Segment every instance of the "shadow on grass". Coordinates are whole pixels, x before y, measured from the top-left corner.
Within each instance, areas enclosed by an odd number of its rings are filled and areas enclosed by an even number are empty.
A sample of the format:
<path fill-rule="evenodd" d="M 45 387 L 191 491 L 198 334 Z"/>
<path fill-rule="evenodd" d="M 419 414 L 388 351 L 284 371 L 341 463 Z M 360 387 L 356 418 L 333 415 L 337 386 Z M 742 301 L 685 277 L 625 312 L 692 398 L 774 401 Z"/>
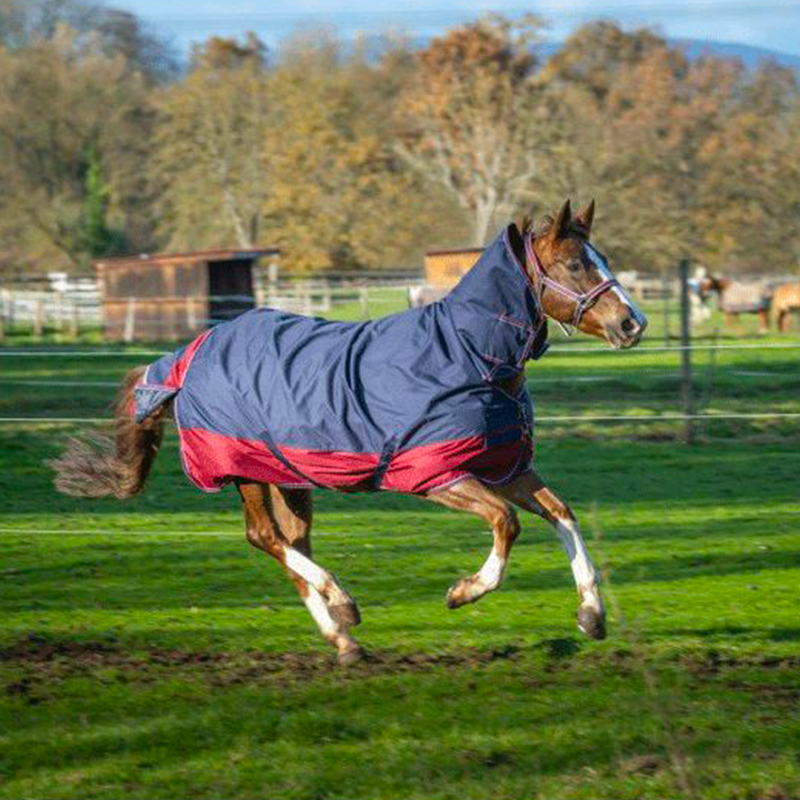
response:
<path fill-rule="evenodd" d="M 716 625 L 700 628 L 669 628 L 663 631 L 663 635 L 699 638 L 732 637 L 743 636 L 749 638 L 765 639 L 769 641 L 779 642 L 792 641 L 800 641 L 800 628 L 764 626 L 760 627 L 733 625 Z"/>
<path fill-rule="evenodd" d="M 653 501 L 684 501 L 692 505 L 732 503 L 757 506 L 772 496 L 793 497 L 796 470 L 791 456 L 797 451 L 793 446 L 706 446 L 690 449 L 664 444 L 622 442 L 590 443 L 566 440 L 546 442 L 538 446 L 536 463 L 546 477 L 553 476 L 556 491 L 572 504 L 587 504 L 598 498 L 615 505 Z M 104 500 L 78 500 L 57 495 L 52 486 L 52 474 L 43 461 L 57 455 L 68 434 L 62 429 L 39 431 L 0 431 L 0 511 L 10 519 L 16 514 L 42 514 L 138 515 L 144 513 L 214 513 L 214 509 L 238 510 L 241 505 L 234 489 L 208 497 L 190 485 L 180 469 L 175 439 L 171 436 L 155 466 L 153 477 L 143 495 L 128 501 Z M 330 492 L 317 493 L 318 510 L 335 513 L 406 512 L 421 511 L 432 516 L 452 513 L 419 499 L 386 493 L 347 495 Z"/>
<path fill-rule="evenodd" d="M 255 607 L 266 594 L 282 602 L 294 594 L 275 563 L 253 551 L 244 542 L 192 541 L 183 545 L 124 542 L 113 540 L 60 552 L 57 564 L 39 558 L 34 562 L 5 572 L 2 608 L 8 612 L 41 609 L 61 610 L 91 608 L 124 610 L 151 609 L 199 604 L 206 608 Z M 390 546 L 359 551 L 357 555 L 327 554 L 321 562 L 341 576 L 344 583 L 366 606 L 434 602 L 463 571 L 458 565 L 473 561 L 476 570 L 483 557 L 471 555 L 475 543 L 467 536 L 456 541 L 445 538 L 400 553 Z M 620 585 L 666 582 L 800 568 L 800 549 L 785 549 L 747 553 L 694 553 L 660 559 L 631 560 L 614 567 L 614 583 Z M 507 578 L 506 590 L 530 594 L 553 589 L 569 590 L 571 581 L 567 564 L 558 568 L 516 567 Z M 469 548 L 462 547 L 469 538 Z"/>

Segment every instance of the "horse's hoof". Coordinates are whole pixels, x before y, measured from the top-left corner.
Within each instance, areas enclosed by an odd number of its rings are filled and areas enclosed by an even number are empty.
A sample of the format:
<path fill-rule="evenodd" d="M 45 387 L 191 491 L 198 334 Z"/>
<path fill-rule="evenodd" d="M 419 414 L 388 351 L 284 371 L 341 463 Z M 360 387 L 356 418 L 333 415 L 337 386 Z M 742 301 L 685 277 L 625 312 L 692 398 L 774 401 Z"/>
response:
<path fill-rule="evenodd" d="M 359 625 L 361 621 L 360 612 L 357 606 L 354 602 L 331 605 L 327 607 L 332 618 L 336 623 L 350 627 Z"/>
<path fill-rule="evenodd" d="M 451 610 L 456 609 L 470 602 L 470 599 L 464 593 L 459 591 L 462 583 L 458 583 L 448 589 L 446 596 L 446 602 L 447 608 Z"/>
<path fill-rule="evenodd" d="M 588 607 L 579 607 L 577 617 L 577 626 L 579 630 L 591 638 L 597 640 L 601 640 L 606 638 L 606 632 L 605 617 L 592 608 Z"/>
<path fill-rule="evenodd" d="M 338 652 L 337 660 L 339 665 L 344 667 L 351 666 L 360 662 L 365 659 L 365 652 L 359 645 L 352 648 L 339 653 Z"/>

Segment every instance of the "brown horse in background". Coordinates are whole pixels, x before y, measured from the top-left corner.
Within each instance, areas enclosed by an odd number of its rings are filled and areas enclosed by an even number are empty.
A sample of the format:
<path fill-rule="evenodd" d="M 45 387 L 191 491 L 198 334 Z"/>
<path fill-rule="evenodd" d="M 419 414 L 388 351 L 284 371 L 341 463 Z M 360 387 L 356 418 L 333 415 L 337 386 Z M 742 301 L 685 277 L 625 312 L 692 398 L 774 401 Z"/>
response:
<path fill-rule="evenodd" d="M 535 232 L 527 220 L 507 226 L 508 249 L 527 279 L 526 284 L 543 314 L 560 323 L 570 325 L 619 349 L 637 345 L 648 322 L 614 279 L 603 256 L 589 243 L 595 203 L 573 218 L 568 200 L 555 217 Z M 569 558 L 579 597 L 578 629 L 595 639 L 605 637 L 605 610 L 598 586 L 598 576 L 590 558 L 574 513 L 531 467 L 504 484 L 487 484 L 472 475 L 419 496 L 440 505 L 473 513 L 485 521 L 493 533 L 493 548 L 479 571 L 456 582 L 447 593 L 447 605 L 453 609 L 476 601 L 500 586 L 513 544 L 521 530 L 515 506 L 543 518 L 553 526 Z M 277 560 L 285 568 L 326 640 L 336 648 L 340 664 L 356 661 L 363 653 L 349 630 L 361 620 L 356 603 L 331 574 L 313 560 L 311 544 L 312 490 L 257 482 L 243 476 L 232 476 L 243 501 L 247 540 Z M 169 403 L 137 424 L 131 414 L 133 394 L 144 370 L 132 371 L 123 382 L 115 413 L 116 439 L 86 443 L 75 439 L 64 456 L 52 464 L 58 472 L 56 487 L 61 491 L 72 495 L 130 497 L 142 489 L 161 443 L 164 419 L 171 411 Z M 514 396 L 525 390 L 525 370 L 501 380 L 495 391 Z"/>
<path fill-rule="evenodd" d="M 776 326 L 779 332 L 786 332 L 788 327 L 788 322 L 789 316 L 792 311 L 800 311 L 800 283 L 791 283 L 778 286 L 774 291 L 772 301 L 772 306 L 775 316 Z"/>

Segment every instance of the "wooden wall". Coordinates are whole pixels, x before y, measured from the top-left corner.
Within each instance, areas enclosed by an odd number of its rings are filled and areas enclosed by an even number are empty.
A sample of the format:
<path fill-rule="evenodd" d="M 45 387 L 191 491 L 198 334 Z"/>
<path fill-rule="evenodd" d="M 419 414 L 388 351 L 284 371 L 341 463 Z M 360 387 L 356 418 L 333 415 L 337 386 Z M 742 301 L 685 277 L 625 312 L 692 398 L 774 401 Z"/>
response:
<path fill-rule="evenodd" d="M 205 261 L 191 261 L 183 263 L 139 263 L 127 262 L 98 265 L 98 275 L 103 305 L 105 337 L 112 340 L 149 341 L 187 339 L 208 328 L 209 315 L 208 292 L 208 267 Z"/>
<path fill-rule="evenodd" d="M 473 266 L 483 252 L 482 248 L 463 250 L 441 251 L 428 253 L 425 257 L 425 270 L 426 282 L 431 286 L 450 289 L 455 286 L 463 275 Z"/>

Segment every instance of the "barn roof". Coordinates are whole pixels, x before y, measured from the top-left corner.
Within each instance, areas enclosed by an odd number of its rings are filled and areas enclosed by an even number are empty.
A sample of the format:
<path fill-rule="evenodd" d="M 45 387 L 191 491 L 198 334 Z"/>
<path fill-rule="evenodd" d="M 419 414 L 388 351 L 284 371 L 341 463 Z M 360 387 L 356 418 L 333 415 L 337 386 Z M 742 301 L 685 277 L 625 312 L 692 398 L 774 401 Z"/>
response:
<path fill-rule="evenodd" d="M 478 247 L 474 248 L 449 249 L 430 251 L 426 252 L 425 256 L 440 256 L 449 255 L 472 254 L 482 252 L 484 248 Z"/>
<path fill-rule="evenodd" d="M 269 255 L 280 255 L 280 249 L 275 247 L 266 247 L 264 248 L 242 249 L 215 249 L 190 252 L 148 255 L 143 253 L 139 255 L 101 259 L 94 261 L 95 267 L 109 268 L 122 267 L 130 267 L 135 265 L 148 266 L 159 266 L 178 262 L 183 264 L 187 263 L 217 261 L 250 260 Z"/>

